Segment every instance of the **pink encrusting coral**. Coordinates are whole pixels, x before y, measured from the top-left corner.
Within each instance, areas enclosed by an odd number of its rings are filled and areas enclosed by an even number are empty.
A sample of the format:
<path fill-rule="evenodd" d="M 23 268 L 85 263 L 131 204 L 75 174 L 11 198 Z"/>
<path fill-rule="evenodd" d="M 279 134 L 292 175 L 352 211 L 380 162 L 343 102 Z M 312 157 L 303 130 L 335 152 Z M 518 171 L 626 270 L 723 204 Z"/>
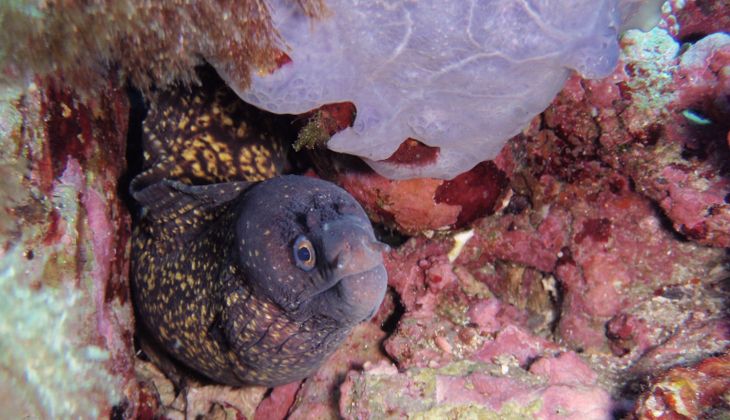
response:
<path fill-rule="evenodd" d="M 27 91 L 6 89 L 2 101 L 3 127 L 1 159 L 4 165 L 20 165 L 23 175 L 4 178 L 2 217 L 8 219 L 3 223 L 0 280 L 3 290 L 2 355 L 3 412 L 12 417 L 108 417 L 113 411 L 121 416 L 135 413 L 138 387 L 134 376 L 133 321 L 126 276 L 128 260 L 129 216 L 117 195 L 116 184 L 125 166 L 124 153 L 129 107 L 124 91 L 112 85 L 106 86 L 94 100 L 82 101 L 71 88 L 40 77 Z"/>
<path fill-rule="evenodd" d="M 366 418 L 459 418 L 464 417 L 483 418 L 606 419 L 610 418 L 611 402 L 609 395 L 595 384 L 595 377 L 580 359 L 567 354 L 548 360 L 543 360 L 532 372 L 516 371 L 486 364 L 466 362 L 454 363 L 439 369 L 410 369 L 403 373 L 391 366 L 384 364 L 366 367 L 363 372 L 350 372 L 341 388 L 340 413 L 345 419 Z M 588 376 L 565 377 L 555 373 L 562 370 L 577 372 L 588 371 Z M 398 394 L 391 393 L 390 389 L 398 389 Z"/>
<path fill-rule="evenodd" d="M 570 137 L 581 138 L 587 127 L 592 129 L 601 147 L 602 160 L 628 176 L 636 183 L 637 190 L 657 203 L 672 222 L 676 230 L 691 239 L 704 244 L 722 247 L 730 246 L 730 204 L 726 201 L 730 185 L 726 176 L 728 149 L 726 138 L 730 127 L 727 123 L 730 107 L 727 95 L 730 88 L 727 69 L 730 58 L 730 36 L 721 33 L 710 35 L 680 52 L 678 43 L 661 30 L 656 29 L 645 35 L 630 33 L 623 37 L 625 55 L 621 66 L 612 77 L 599 81 L 571 80 L 559 99 L 558 110 L 554 114 L 557 125 Z M 584 121 L 574 119 L 577 113 L 597 116 Z"/>

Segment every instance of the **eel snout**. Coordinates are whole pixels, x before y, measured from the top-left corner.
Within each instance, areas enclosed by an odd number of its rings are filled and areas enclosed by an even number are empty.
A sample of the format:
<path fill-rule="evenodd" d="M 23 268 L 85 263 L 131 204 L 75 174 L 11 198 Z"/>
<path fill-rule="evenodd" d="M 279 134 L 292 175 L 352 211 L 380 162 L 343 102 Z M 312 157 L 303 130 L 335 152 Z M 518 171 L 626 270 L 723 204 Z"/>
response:
<path fill-rule="evenodd" d="M 346 216 L 323 225 L 322 243 L 332 285 L 328 292 L 335 294 L 338 303 L 334 307 L 344 321 L 355 323 L 360 322 L 371 317 L 376 311 L 383 299 L 387 286 L 387 275 L 383 262 L 383 253 L 388 251 L 389 247 L 375 239 L 371 226 L 365 221 L 355 217 Z"/>

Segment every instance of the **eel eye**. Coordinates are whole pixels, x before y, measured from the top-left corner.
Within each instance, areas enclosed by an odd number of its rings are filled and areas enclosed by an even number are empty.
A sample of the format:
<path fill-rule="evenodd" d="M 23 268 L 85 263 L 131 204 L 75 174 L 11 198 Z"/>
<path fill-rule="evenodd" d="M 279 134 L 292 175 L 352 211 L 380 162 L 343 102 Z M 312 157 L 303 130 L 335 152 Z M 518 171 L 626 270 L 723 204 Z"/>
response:
<path fill-rule="evenodd" d="M 304 235 L 298 237 L 295 241 L 293 248 L 294 259 L 296 263 L 297 267 L 305 271 L 309 271 L 315 266 L 316 258 L 314 247 L 310 240 Z"/>

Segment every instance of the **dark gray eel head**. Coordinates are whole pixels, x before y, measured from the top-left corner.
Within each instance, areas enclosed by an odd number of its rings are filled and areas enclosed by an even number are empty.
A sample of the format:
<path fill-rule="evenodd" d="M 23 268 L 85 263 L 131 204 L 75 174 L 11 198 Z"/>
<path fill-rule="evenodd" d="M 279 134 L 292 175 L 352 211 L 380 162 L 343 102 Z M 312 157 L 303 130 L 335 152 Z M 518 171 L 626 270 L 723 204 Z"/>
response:
<path fill-rule="evenodd" d="M 382 302 L 387 285 L 387 276 L 381 253 L 388 247 L 376 240 L 370 222 L 361 206 L 346 192 L 333 184 L 318 179 L 301 176 L 281 176 L 260 183 L 250 188 L 237 208 L 235 234 L 238 261 L 245 278 L 249 279 L 255 295 L 266 298 L 279 306 L 285 316 L 296 322 L 304 322 L 313 318 L 325 320 L 338 328 L 349 328 L 373 316 Z"/>

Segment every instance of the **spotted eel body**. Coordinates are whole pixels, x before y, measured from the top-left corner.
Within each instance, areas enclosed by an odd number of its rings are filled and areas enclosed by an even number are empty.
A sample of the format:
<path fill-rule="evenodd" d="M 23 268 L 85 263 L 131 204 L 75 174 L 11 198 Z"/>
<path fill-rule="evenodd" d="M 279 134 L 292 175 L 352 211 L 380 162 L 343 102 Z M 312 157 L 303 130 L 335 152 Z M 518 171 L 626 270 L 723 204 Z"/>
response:
<path fill-rule="evenodd" d="M 211 94 L 206 87 L 191 90 L 160 93 L 144 124 L 146 169 L 133 180 L 130 190 L 143 209 L 132 240 L 132 287 L 138 319 L 162 349 L 178 361 L 217 382 L 233 385 L 254 384 L 271 386 L 295 381 L 313 373 L 356 324 L 373 316 L 384 296 L 387 278 L 382 259 L 383 246 L 375 238 L 369 221 L 359 204 L 341 188 L 321 180 L 299 176 L 277 176 L 285 163 L 282 142 L 270 136 L 277 131 L 260 112 L 247 106 L 229 92 L 216 89 Z"/>

